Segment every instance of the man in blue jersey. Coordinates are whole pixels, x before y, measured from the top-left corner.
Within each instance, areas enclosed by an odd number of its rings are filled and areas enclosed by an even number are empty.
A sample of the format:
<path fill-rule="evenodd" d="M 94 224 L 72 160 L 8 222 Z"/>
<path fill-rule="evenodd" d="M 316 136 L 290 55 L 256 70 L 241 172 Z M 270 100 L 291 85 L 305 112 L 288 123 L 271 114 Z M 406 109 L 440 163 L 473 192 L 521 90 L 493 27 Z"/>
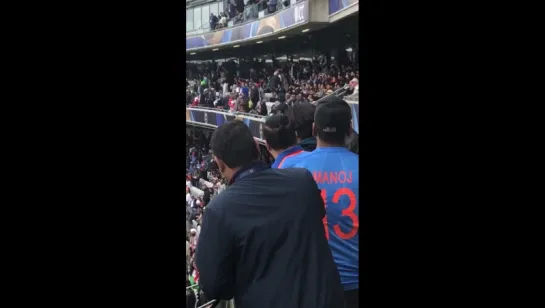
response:
<path fill-rule="evenodd" d="M 268 117 L 265 122 L 263 128 L 263 136 L 266 142 L 267 150 L 271 153 L 275 160 L 271 167 L 280 169 L 292 167 L 298 160 L 302 159 L 311 152 L 305 152 L 301 146 L 297 145 L 296 133 L 287 116 L 282 114 L 279 114 Z"/>
<path fill-rule="evenodd" d="M 358 234 L 359 222 L 358 155 L 351 152 L 345 147 L 345 140 L 351 133 L 351 109 L 346 102 L 333 95 L 318 104 L 316 109 L 313 127 L 313 133 L 317 138 L 317 148 L 302 160 L 296 163 L 294 167 L 302 167 L 308 169 L 312 174 L 319 188 L 326 207 L 326 216 L 323 220 L 328 241 L 340 274 L 345 294 L 346 307 L 358 307 L 359 281 L 358 277 L 359 249 L 359 238 Z"/>

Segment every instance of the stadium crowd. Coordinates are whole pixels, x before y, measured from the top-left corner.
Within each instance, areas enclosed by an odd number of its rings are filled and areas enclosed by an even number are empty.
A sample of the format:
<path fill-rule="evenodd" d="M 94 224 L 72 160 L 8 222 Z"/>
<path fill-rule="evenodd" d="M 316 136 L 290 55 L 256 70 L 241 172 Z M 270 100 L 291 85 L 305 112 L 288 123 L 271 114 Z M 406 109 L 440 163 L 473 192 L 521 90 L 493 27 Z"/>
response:
<path fill-rule="evenodd" d="M 343 95 L 353 95 L 359 91 L 359 72 L 356 66 L 344 65 L 338 66 L 333 64 L 328 67 L 323 61 L 315 60 L 314 61 L 286 62 L 280 63 L 274 60 L 272 65 L 266 65 L 263 60 L 237 64 L 233 61 L 229 61 L 217 64 L 212 62 L 202 63 L 198 65 L 188 65 L 186 84 L 186 106 L 200 106 L 261 115 L 263 116 L 278 113 L 285 113 L 288 107 L 297 103 L 308 102 L 313 103 L 326 96 L 345 88 Z"/>

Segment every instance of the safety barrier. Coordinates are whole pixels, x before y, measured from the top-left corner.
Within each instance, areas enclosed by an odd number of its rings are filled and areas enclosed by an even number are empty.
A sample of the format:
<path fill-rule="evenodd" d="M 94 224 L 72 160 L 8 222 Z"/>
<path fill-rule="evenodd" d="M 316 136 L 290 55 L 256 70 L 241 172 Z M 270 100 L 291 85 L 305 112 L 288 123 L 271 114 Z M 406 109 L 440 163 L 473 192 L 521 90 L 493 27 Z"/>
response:
<path fill-rule="evenodd" d="M 232 112 L 221 109 L 204 107 L 190 107 L 186 109 L 186 123 L 195 126 L 214 129 L 229 121 L 236 119 L 243 121 L 250 129 L 255 140 L 263 145 L 264 143 L 262 132 L 262 126 L 265 120 L 264 116 L 239 112 Z M 356 132 L 359 133 L 358 125 L 359 121 L 359 101 L 347 100 L 352 110 L 353 125 Z M 347 91 L 348 87 L 343 87 L 329 95 L 335 95 L 342 96 Z M 315 102 L 323 100 L 326 96 Z"/>
<path fill-rule="evenodd" d="M 264 142 L 262 132 L 262 126 L 265 120 L 263 116 L 256 115 L 238 112 L 231 112 L 220 109 L 201 107 L 191 107 L 186 109 L 186 123 L 196 126 L 214 129 L 229 121 L 237 119 L 245 123 L 250 129 L 255 140 L 263 144 Z"/>

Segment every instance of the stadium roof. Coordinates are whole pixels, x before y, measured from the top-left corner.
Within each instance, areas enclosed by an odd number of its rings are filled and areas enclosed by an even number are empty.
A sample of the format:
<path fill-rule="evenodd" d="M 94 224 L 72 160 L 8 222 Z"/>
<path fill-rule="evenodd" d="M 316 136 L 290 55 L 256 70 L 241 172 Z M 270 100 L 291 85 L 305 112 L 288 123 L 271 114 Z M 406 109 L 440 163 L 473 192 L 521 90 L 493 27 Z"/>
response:
<path fill-rule="evenodd" d="M 186 9 L 189 8 L 200 5 L 208 3 L 217 2 L 217 0 L 186 0 Z"/>

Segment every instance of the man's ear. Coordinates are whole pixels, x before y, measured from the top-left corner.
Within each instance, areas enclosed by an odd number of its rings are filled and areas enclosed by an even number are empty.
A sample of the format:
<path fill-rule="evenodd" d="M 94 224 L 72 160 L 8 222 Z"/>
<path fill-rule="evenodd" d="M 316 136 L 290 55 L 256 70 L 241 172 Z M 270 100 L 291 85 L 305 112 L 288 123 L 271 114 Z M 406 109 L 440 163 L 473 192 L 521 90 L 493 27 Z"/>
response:
<path fill-rule="evenodd" d="M 350 124 L 350 129 L 347 133 L 347 136 L 351 136 L 352 135 L 354 131 L 353 126 L 353 121 L 351 121 Z"/>
<path fill-rule="evenodd" d="M 213 156 L 214 161 L 215 161 L 218 166 L 218 170 L 219 169 L 221 173 L 223 173 L 226 167 L 226 166 L 223 161 L 215 156 Z"/>

